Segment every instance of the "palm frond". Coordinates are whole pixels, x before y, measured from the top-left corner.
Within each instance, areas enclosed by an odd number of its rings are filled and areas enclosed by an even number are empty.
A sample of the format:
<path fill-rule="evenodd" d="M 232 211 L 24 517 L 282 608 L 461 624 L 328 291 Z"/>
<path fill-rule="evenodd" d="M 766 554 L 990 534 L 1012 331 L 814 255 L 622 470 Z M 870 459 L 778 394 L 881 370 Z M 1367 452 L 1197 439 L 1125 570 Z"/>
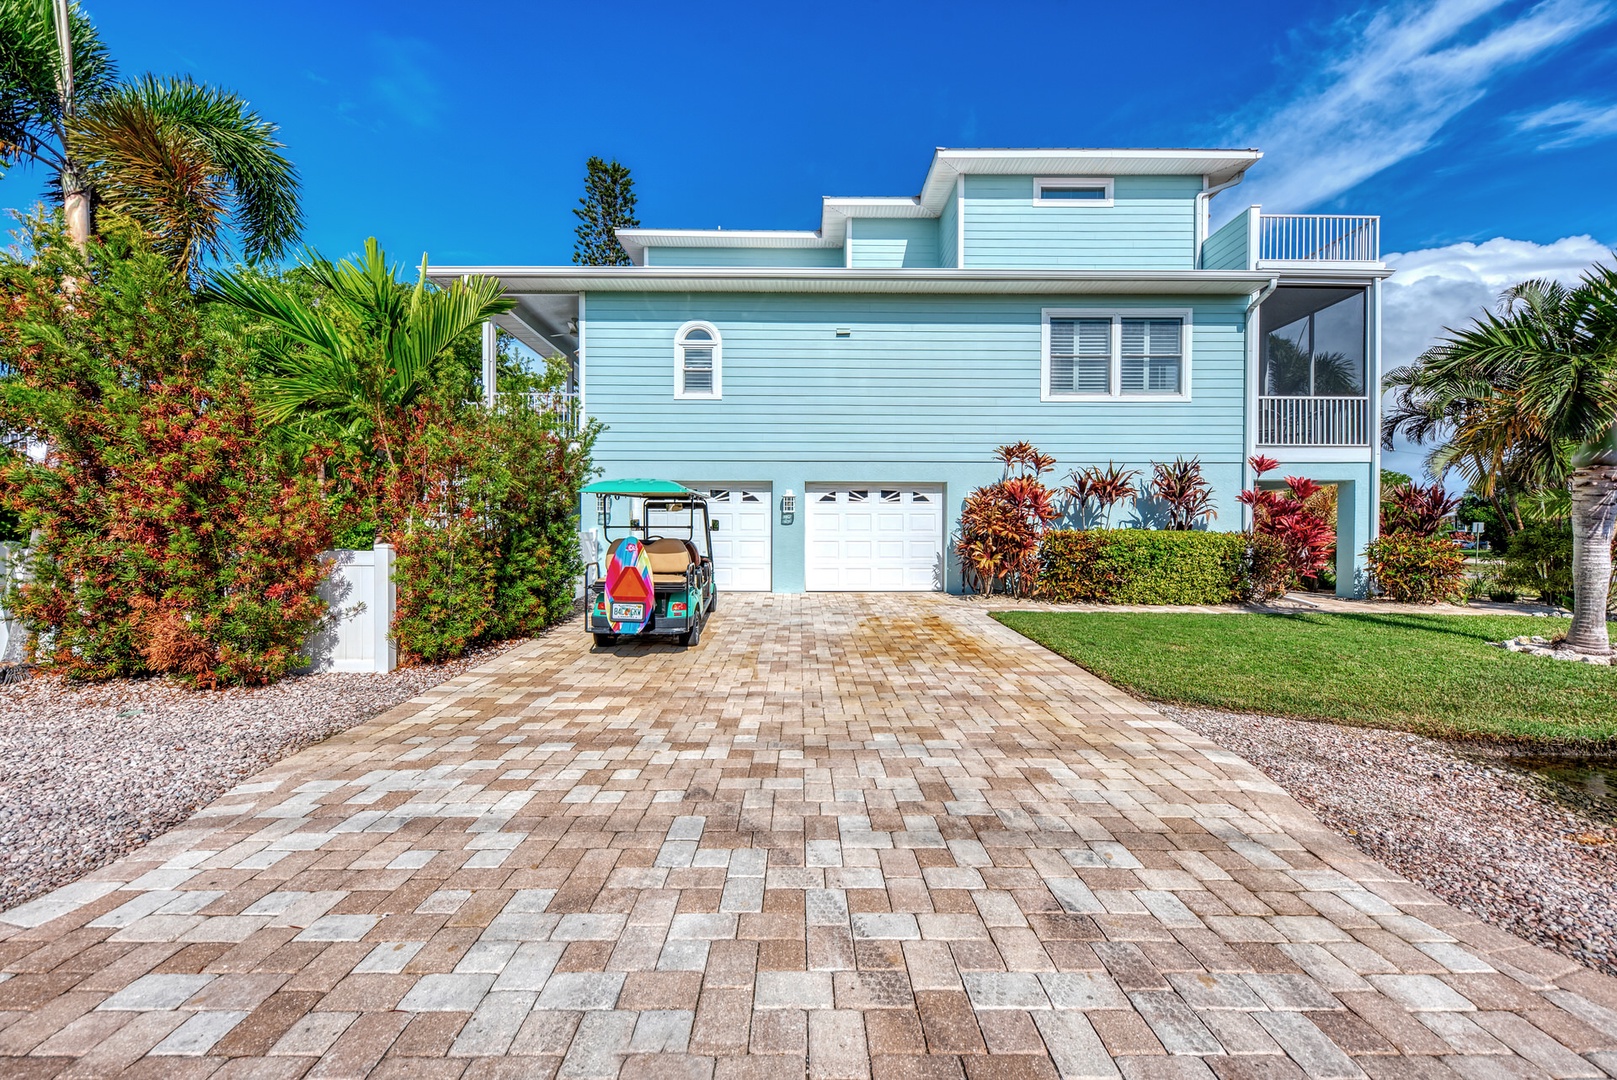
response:
<path fill-rule="evenodd" d="M 247 259 L 278 258 L 298 239 L 302 226 L 297 170 L 282 152 L 286 146 L 277 138 L 278 126 L 262 118 L 247 102 L 231 92 L 184 78 L 161 79 L 148 75 L 128 90 L 205 146 L 233 190 L 233 217 Z"/>
<path fill-rule="evenodd" d="M 503 284 L 493 277 L 474 277 L 453 283 L 449 288 L 433 292 L 421 292 L 416 296 L 408 327 L 391 352 L 392 368 L 388 381 L 390 398 L 401 405 L 413 397 L 431 363 L 459 337 L 491 317 L 511 309 L 515 302 L 503 296 Z"/>
<path fill-rule="evenodd" d="M 268 323 L 291 341 L 331 356 L 345 356 L 351 351 L 348 340 L 333 319 L 307 302 L 283 282 L 240 271 L 216 272 L 205 280 L 203 294 L 209 298 L 226 302 Z"/>
<path fill-rule="evenodd" d="M 0 170 L 22 161 L 34 161 L 56 170 L 66 166 L 65 121 L 74 110 L 95 103 L 116 84 L 116 69 L 90 18 L 76 3 L 69 9 L 74 70 L 74 102 L 63 101 L 59 80 L 60 60 L 50 0 L 0 0 Z"/>
<path fill-rule="evenodd" d="M 107 206 L 134 219 L 148 236 L 155 250 L 167 256 L 177 269 L 188 274 L 198 259 L 220 255 L 223 250 L 220 232 L 229 203 L 228 183 L 207 147 L 191 134 L 168 120 L 140 99 L 115 93 L 86 112 L 70 132 L 69 145 L 82 159 L 94 161 L 88 171 L 99 197 Z"/>

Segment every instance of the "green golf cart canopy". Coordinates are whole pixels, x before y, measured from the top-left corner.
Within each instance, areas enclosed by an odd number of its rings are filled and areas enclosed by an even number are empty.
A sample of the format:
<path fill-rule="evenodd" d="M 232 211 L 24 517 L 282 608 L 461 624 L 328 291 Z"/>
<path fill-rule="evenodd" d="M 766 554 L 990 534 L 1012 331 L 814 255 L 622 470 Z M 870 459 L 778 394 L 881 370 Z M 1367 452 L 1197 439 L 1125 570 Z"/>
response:
<path fill-rule="evenodd" d="M 600 481 L 586 486 L 582 489 L 583 493 L 600 495 L 665 497 L 672 496 L 699 496 L 699 493 L 671 481 L 652 479 L 626 479 L 622 480 Z"/>

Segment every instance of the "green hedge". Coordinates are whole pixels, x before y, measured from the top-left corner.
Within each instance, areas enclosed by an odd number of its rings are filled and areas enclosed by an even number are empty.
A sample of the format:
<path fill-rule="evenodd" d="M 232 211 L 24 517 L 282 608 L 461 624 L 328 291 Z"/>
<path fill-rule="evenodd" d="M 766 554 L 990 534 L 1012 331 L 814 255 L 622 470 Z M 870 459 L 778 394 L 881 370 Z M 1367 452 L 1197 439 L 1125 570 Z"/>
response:
<path fill-rule="evenodd" d="M 1253 595 L 1252 559 L 1248 549 L 1250 539 L 1245 533 L 1116 529 L 1055 530 L 1046 534 L 1040 548 L 1041 568 L 1038 597 L 1055 602 L 1089 602 L 1131 604 L 1217 604 L 1239 602 Z"/>

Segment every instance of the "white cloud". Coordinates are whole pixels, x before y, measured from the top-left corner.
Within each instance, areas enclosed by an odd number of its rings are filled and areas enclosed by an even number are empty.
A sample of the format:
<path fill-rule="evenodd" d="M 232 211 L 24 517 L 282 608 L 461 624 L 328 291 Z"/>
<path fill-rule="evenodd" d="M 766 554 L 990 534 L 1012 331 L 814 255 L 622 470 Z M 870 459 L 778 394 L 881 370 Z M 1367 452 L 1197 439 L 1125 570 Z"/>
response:
<path fill-rule="evenodd" d="M 1294 67 L 1309 64 L 1324 71 L 1318 79 L 1302 81 L 1300 91 L 1254 124 L 1232 123 L 1241 140 L 1265 150 L 1266 161 L 1255 171 L 1250 188 L 1255 200 L 1278 212 L 1304 211 L 1341 193 L 1373 175 L 1428 148 L 1448 121 L 1485 95 L 1489 83 L 1508 68 L 1540 58 L 1610 18 L 1613 10 L 1605 0 L 1547 0 L 1515 12 L 1505 0 L 1439 0 L 1429 4 L 1406 3 L 1365 19 L 1362 14 L 1335 24 L 1323 37 L 1345 43 L 1338 51 L 1291 57 Z"/>
<path fill-rule="evenodd" d="M 1519 118 L 1517 122 L 1518 130 L 1522 132 L 1544 131 L 1548 137 L 1539 145 L 1539 149 L 1561 148 L 1599 140 L 1617 135 L 1617 104 L 1596 104 L 1584 101 L 1567 101 Z"/>
<path fill-rule="evenodd" d="M 1462 243 L 1387 255 L 1386 262 L 1398 272 L 1386 281 L 1383 294 L 1383 371 L 1408 364 L 1440 338 L 1446 328 L 1462 328 L 1484 311 L 1494 307 L 1502 290 L 1527 279 L 1547 278 L 1571 284 L 1595 262 L 1612 262 L 1611 248 L 1584 234 L 1544 244 L 1500 237 L 1481 243 Z M 1426 450 L 1400 443 L 1384 456 L 1385 466 L 1420 477 Z"/>

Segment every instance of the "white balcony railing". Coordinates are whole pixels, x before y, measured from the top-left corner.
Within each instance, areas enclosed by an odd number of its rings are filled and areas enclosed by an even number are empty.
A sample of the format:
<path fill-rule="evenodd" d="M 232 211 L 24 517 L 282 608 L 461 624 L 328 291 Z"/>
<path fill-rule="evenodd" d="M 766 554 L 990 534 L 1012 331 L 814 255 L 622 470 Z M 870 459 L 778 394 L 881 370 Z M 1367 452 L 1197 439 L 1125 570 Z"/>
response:
<path fill-rule="evenodd" d="M 1369 445 L 1369 400 L 1364 397 L 1295 397 L 1263 396 L 1258 399 L 1258 446 L 1315 446 L 1356 447 Z"/>
<path fill-rule="evenodd" d="M 556 413 L 562 418 L 565 427 L 570 430 L 575 430 L 579 427 L 580 417 L 578 411 L 578 395 L 576 391 L 559 390 L 543 391 L 536 390 L 516 393 L 501 392 L 502 399 L 516 397 L 528 408 L 535 411 L 548 411 Z"/>
<path fill-rule="evenodd" d="M 1259 224 L 1258 257 L 1260 261 L 1324 262 L 1374 262 L 1379 260 L 1379 217 L 1358 215 L 1261 214 Z"/>

